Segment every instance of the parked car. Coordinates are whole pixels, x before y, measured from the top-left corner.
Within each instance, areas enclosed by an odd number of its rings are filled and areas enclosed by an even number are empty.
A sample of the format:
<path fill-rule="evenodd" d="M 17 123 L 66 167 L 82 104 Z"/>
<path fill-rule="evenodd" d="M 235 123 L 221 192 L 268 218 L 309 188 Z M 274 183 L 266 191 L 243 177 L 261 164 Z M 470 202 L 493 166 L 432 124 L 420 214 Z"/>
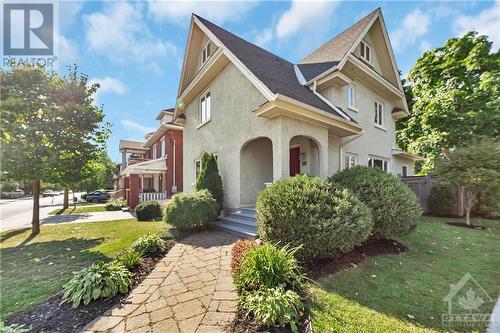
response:
<path fill-rule="evenodd" d="M 24 196 L 25 194 L 26 193 L 22 190 L 18 189 L 16 190 L 8 193 L 8 194 L 10 198 L 19 198 Z"/>
<path fill-rule="evenodd" d="M 88 202 L 95 202 L 93 203 L 101 202 L 105 202 L 110 199 L 110 195 L 103 191 L 95 191 L 85 195 L 82 195 L 82 199 L 86 200 Z"/>
<path fill-rule="evenodd" d="M 42 197 L 53 197 L 58 195 L 58 192 L 56 192 L 52 190 L 47 190 L 42 192 Z"/>

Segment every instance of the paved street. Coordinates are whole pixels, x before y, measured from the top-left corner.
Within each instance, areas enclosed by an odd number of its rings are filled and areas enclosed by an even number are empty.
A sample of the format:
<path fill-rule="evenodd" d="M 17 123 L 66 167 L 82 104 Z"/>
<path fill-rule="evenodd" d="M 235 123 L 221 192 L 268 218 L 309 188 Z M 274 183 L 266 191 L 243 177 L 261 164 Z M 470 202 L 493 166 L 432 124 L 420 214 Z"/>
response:
<path fill-rule="evenodd" d="M 0 230 L 4 230 L 19 227 L 30 227 L 31 225 L 33 201 L 32 197 L 28 198 L 14 199 L 4 199 L 0 200 Z M 52 197 L 40 198 L 40 219 L 42 223 L 51 223 L 48 214 L 55 209 L 62 206 L 63 202 L 63 195 Z M 74 193 L 79 198 L 82 193 Z M 71 192 L 70 197 L 71 199 Z"/>

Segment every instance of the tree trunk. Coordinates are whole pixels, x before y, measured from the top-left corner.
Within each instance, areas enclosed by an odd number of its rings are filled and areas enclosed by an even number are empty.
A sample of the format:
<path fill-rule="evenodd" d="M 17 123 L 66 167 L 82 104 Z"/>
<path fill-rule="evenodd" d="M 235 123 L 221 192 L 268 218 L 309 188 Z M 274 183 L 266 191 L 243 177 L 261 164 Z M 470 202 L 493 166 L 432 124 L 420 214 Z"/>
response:
<path fill-rule="evenodd" d="M 69 188 L 67 187 L 64 188 L 63 206 L 63 210 L 64 210 L 68 209 L 69 203 Z"/>
<path fill-rule="evenodd" d="M 466 220 L 466 225 L 470 226 L 471 222 L 470 224 L 470 207 L 466 207 L 465 210 L 466 208 L 466 212 L 465 216 Z"/>
<path fill-rule="evenodd" d="M 36 179 L 33 183 L 33 207 L 32 228 L 32 234 L 39 234 L 40 232 L 39 210 L 40 206 L 39 202 L 40 200 L 40 185 L 41 181 Z"/>
<path fill-rule="evenodd" d="M 470 213 L 474 203 L 474 200 L 477 195 L 478 191 L 472 191 L 465 189 L 464 188 L 464 193 L 465 197 L 464 204 L 466 221 L 466 225 L 470 225 Z"/>

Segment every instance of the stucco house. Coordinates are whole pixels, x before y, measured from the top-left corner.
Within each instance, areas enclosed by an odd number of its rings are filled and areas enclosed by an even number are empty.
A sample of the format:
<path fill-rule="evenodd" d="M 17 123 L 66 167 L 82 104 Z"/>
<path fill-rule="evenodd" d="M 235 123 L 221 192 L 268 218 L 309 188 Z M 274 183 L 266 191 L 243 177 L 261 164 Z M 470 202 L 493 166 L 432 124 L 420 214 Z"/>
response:
<path fill-rule="evenodd" d="M 194 14 L 191 20 L 179 87 L 174 123 L 184 125 L 184 191 L 192 191 L 196 176 L 200 169 L 200 158 L 204 150 L 216 154 L 224 188 L 225 218 L 218 226 L 248 237 L 255 237 L 255 206 L 258 193 L 274 180 L 299 174 L 306 174 L 327 177 L 343 169 L 359 164 L 379 168 L 396 175 L 412 175 L 414 161 L 420 158 L 396 148 L 395 129 L 396 120 L 409 114 L 398 70 L 381 11 L 377 9 L 295 64 L 271 53 Z"/>
<path fill-rule="evenodd" d="M 160 123 L 158 129 L 154 132 L 146 134 L 144 142 L 129 140 L 120 140 L 119 149 L 122 155 L 122 162 L 120 166 L 119 191 L 119 196 L 126 200 L 129 207 L 133 209 L 138 204 L 144 201 L 151 200 L 163 202 L 173 194 L 183 190 L 183 126 L 173 124 L 174 109 L 170 108 L 160 112 L 156 118 Z"/>

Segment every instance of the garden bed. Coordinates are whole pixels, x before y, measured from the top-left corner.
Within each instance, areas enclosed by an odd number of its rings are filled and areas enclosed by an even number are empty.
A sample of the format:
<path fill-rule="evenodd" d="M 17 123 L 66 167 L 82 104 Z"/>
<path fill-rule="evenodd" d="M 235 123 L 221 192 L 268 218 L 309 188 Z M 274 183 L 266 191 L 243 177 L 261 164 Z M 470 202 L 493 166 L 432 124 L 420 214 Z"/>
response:
<path fill-rule="evenodd" d="M 310 262 L 304 264 L 309 277 L 318 278 L 335 273 L 349 267 L 355 267 L 366 258 L 381 255 L 392 254 L 396 255 L 406 251 L 408 248 L 399 242 L 387 239 L 369 239 L 361 245 L 356 247 L 349 253 L 337 258 L 323 259 Z"/>
<path fill-rule="evenodd" d="M 271 327 L 259 325 L 255 323 L 252 319 L 246 316 L 244 310 L 238 309 L 237 315 L 230 328 L 230 332 L 235 333 L 292 333 L 290 326 L 284 327 Z M 309 315 L 305 315 L 301 318 L 301 322 L 299 324 L 299 331 L 304 333 L 308 333 L 312 332 L 311 321 Z"/>
<path fill-rule="evenodd" d="M 25 328 L 30 328 L 30 332 L 78 332 L 87 324 L 127 298 L 131 291 L 146 278 L 156 265 L 168 252 L 175 244 L 175 240 L 164 240 L 165 249 L 161 254 L 154 256 L 147 256 L 142 258 L 140 263 L 134 270 L 133 281 L 128 293 L 124 294 L 119 294 L 110 298 L 101 298 L 91 302 L 87 305 L 81 304 L 77 309 L 73 308 L 71 302 L 66 302 L 61 304 L 62 300 L 63 292 L 61 292 L 30 310 L 10 318 L 7 322 L 8 325 L 15 324 L 24 325 Z"/>

